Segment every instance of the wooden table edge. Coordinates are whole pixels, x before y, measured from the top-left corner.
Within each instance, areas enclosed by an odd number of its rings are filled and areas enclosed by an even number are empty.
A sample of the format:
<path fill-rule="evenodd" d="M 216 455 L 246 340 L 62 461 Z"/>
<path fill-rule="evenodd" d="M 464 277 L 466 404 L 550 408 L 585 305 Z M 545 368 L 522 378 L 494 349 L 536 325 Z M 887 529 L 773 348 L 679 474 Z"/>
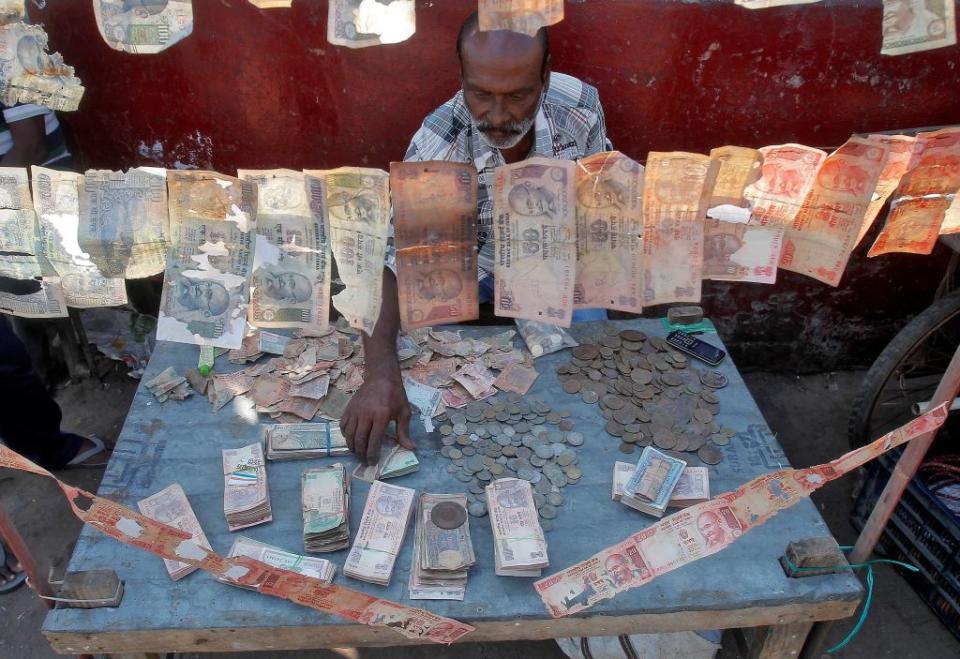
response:
<path fill-rule="evenodd" d="M 53 650 L 61 654 L 176 652 L 210 652 L 321 649 L 343 647 L 378 647 L 422 644 L 422 641 L 407 639 L 391 629 L 354 624 L 339 625 L 244 628 L 230 627 L 207 629 L 168 629 L 90 632 L 42 630 Z M 667 613 L 624 615 L 601 615 L 552 619 L 521 619 L 513 621 L 477 622 L 475 631 L 463 638 L 463 642 L 484 642 L 550 639 L 564 637 L 601 636 L 625 634 L 787 625 L 851 617 L 861 601 L 857 598 L 832 600 L 811 604 L 791 604 L 720 610 L 679 611 Z"/>

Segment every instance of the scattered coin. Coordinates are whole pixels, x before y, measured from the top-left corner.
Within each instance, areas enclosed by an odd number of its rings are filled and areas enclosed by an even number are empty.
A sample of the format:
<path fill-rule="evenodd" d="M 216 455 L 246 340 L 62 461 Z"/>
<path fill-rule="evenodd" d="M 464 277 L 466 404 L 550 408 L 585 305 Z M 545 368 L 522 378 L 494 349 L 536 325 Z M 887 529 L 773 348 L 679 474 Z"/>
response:
<path fill-rule="evenodd" d="M 728 378 L 718 371 L 708 371 L 700 374 L 700 380 L 703 385 L 717 389 L 718 389 L 728 386 Z"/>
<path fill-rule="evenodd" d="M 633 443 L 628 443 L 624 442 L 619 445 L 619 449 L 621 453 L 627 454 L 631 454 L 635 452 L 635 447 Z"/>
<path fill-rule="evenodd" d="M 719 449 L 709 444 L 706 444 L 700 448 L 697 453 L 699 458 L 706 464 L 713 465 L 719 464 L 723 459 L 723 455 Z"/>
<path fill-rule="evenodd" d="M 581 397 L 584 403 L 590 404 L 594 404 L 598 402 L 599 398 L 598 394 L 591 390 L 581 392 Z"/>
<path fill-rule="evenodd" d="M 469 515 L 476 517 L 483 517 L 487 515 L 487 507 L 485 503 L 479 501 L 469 504 L 468 509 Z"/>

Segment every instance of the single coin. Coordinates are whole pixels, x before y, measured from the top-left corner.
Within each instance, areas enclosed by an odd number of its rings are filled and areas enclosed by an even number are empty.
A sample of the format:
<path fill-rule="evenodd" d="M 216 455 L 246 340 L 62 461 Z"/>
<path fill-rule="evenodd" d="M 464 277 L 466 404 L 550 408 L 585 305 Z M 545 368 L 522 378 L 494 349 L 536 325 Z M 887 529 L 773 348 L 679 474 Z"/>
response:
<path fill-rule="evenodd" d="M 556 507 L 563 505 L 565 498 L 563 494 L 559 492 L 551 492 L 546 495 L 546 499 L 549 504 Z"/>
<path fill-rule="evenodd" d="M 708 371 L 700 374 L 700 380 L 703 385 L 716 389 L 718 389 L 728 386 L 728 378 L 718 371 Z"/>
<path fill-rule="evenodd" d="M 481 502 L 476 502 L 469 505 L 468 510 L 470 515 L 476 517 L 483 517 L 487 515 L 487 507 L 485 503 Z"/>
<path fill-rule="evenodd" d="M 637 368 L 631 372 L 631 379 L 635 384 L 646 385 L 651 383 L 653 379 L 653 373 L 649 370 Z"/>
<path fill-rule="evenodd" d="M 709 390 L 703 390 L 700 394 L 701 399 L 708 404 L 714 405 L 719 403 L 719 398 L 713 391 Z"/>
<path fill-rule="evenodd" d="M 714 465 L 718 464 L 723 460 L 723 456 L 720 450 L 710 444 L 706 444 L 699 449 L 697 453 L 699 458 L 705 463 L 709 465 Z"/>
<path fill-rule="evenodd" d="M 467 511 L 458 503 L 451 501 L 445 501 L 438 504 L 432 508 L 430 517 L 433 524 L 442 529 L 450 530 L 459 528 L 464 524 L 467 518 Z"/>
<path fill-rule="evenodd" d="M 564 471 L 568 479 L 572 482 L 578 481 L 582 476 L 582 472 L 580 468 L 572 465 L 564 469 Z"/>
<path fill-rule="evenodd" d="M 465 483 L 469 483 L 473 479 L 472 475 L 468 473 L 463 471 L 459 471 L 456 475 L 457 479 Z"/>
<path fill-rule="evenodd" d="M 633 406 L 628 406 L 615 411 L 613 416 L 614 420 L 624 426 L 635 422 L 637 418 L 636 412 Z"/>
<path fill-rule="evenodd" d="M 589 344 L 583 344 L 572 349 L 571 354 L 578 359 L 589 361 L 595 359 L 599 354 L 599 350 L 597 346 Z"/>
<path fill-rule="evenodd" d="M 576 447 L 583 445 L 584 441 L 584 437 L 582 433 L 578 432 L 570 432 L 566 434 L 565 440 L 569 444 Z"/>
<path fill-rule="evenodd" d="M 602 404 L 606 407 L 613 410 L 617 410 L 621 409 L 626 405 L 626 401 L 622 397 L 610 394 L 608 394 L 603 396 L 602 400 Z"/>
<path fill-rule="evenodd" d="M 631 454 L 635 452 L 635 448 L 633 443 L 623 442 L 619 446 L 620 452 L 626 454 Z"/>
<path fill-rule="evenodd" d="M 724 434 L 720 433 L 716 433 L 710 436 L 710 441 L 718 446 L 725 446 L 729 444 L 732 438 Z"/>
<path fill-rule="evenodd" d="M 605 427 L 606 431 L 611 435 L 615 437 L 621 437 L 624 431 L 623 426 L 614 420 L 609 420 Z"/>
<path fill-rule="evenodd" d="M 693 411 L 693 417 L 702 423 L 709 424 L 713 419 L 713 415 L 708 409 L 698 408 Z"/>
<path fill-rule="evenodd" d="M 643 332 L 635 330 L 624 330 L 619 333 L 619 337 L 624 341 L 627 341 L 639 343 L 647 340 L 647 336 Z"/>
<path fill-rule="evenodd" d="M 590 404 L 594 404 L 598 402 L 599 398 L 598 394 L 595 391 L 589 390 L 581 392 L 581 397 L 584 403 Z"/>
<path fill-rule="evenodd" d="M 439 431 L 443 436 L 449 435 L 453 433 L 453 426 L 448 424 L 444 424 L 439 427 Z"/>
<path fill-rule="evenodd" d="M 676 436 L 671 431 L 661 431 L 659 432 L 655 430 L 653 436 L 653 443 L 659 448 L 667 450 L 673 448 L 677 442 Z"/>
<path fill-rule="evenodd" d="M 554 528 L 551 520 L 547 519 L 542 519 L 540 522 L 541 529 L 546 533 L 551 532 Z"/>
<path fill-rule="evenodd" d="M 543 518 L 548 520 L 556 518 L 557 514 L 557 508 L 549 504 L 544 504 L 539 510 L 540 516 Z"/>

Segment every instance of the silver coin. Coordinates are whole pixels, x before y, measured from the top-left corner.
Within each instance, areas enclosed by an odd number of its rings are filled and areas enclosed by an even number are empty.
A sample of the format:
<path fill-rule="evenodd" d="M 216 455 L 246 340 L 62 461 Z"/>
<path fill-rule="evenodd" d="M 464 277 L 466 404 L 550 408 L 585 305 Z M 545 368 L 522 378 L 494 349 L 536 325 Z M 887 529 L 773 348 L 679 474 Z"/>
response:
<path fill-rule="evenodd" d="M 566 436 L 566 442 L 573 446 L 581 446 L 584 441 L 583 435 L 579 432 L 569 432 Z"/>
<path fill-rule="evenodd" d="M 594 404 L 598 402 L 599 398 L 598 394 L 591 390 L 581 392 L 581 398 L 584 403 L 590 404 Z"/>
<path fill-rule="evenodd" d="M 543 518 L 548 520 L 556 518 L 557 514 L 557 508 L 549 504 L 546 504 L 539 509 L 540 516 Z"/>
<path fill-rule="evenodd" d="M 565 498 L 563 494 L 559 492 L 552 492 L 546 495 L 546 499 L 549 504 L 556 507 L 563 505 Z"/>
<path fill-rule="evenodd" d="M 439 431 L 443 436 L 449 435 L 453 433 L 453 426 L 448 424 L 444 424 L 439 427 Z"/>
<path fill-rule="evenodd" d="M 540 522 L 541 529 L 546 533 L 551 532 L 554 527 L 552 521 L 548 519 L 542 519 Z"/>
<path fill-rule="evenodd" d="M 472 477 L 470 474 L 463 471 L 459 471 L 456 475 L 457 479 L 465 483 L 469 483 L 472 479 Z"/>
<path fill-rule="evenodd" d="M 478 517 L 483 517 L 487 515 L 487 507 L 485 503 L 481 502 L 471 503 L 468 507 L 468 511 L 471 516 Z"/>

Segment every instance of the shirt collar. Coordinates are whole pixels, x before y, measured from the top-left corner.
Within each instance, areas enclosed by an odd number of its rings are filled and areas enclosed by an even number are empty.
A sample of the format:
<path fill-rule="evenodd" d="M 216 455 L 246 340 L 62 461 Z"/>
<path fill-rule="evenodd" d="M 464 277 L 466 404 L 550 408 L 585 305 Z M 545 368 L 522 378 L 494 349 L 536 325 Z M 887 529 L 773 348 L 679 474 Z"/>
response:
<path fill-rule="evenodd" d="M 489 166 L 501 166 L 505 164 L 503 157 L 499 150 L 488 145 L 475 131 L 471 131 L 471 150 L 474 165 L 478 172 Z M 533 129 L 535 138 L 532 155 L 547 157 L 552 157 L 553 152 L 552 135 L 550 124 L 544 111 L 544 103 L 541 103 L 536 115 Z"/>

